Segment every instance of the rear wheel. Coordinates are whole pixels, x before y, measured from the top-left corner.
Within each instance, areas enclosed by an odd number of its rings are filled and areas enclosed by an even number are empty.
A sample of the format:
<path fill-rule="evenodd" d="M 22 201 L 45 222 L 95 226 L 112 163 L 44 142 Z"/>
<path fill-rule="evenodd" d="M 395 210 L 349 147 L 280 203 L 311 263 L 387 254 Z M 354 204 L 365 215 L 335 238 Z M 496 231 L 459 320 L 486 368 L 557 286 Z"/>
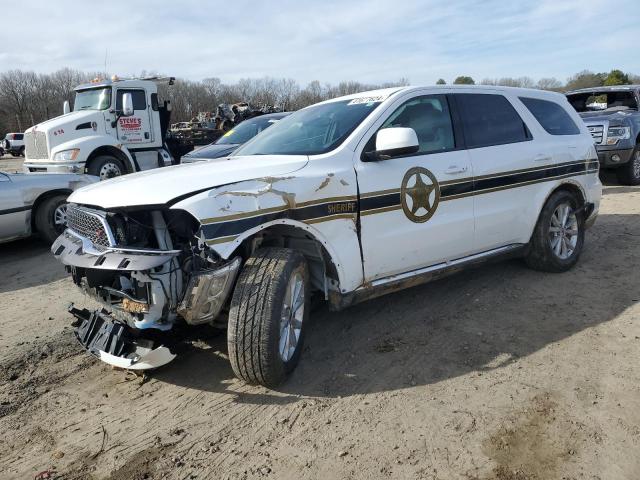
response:
<path fill-rule="evenodd" d="M 126 173 L 124 166 L 120 160 L 110 155 L 101 155 L 91 160 L 87 168 L 88 174 L 98 176 L 100 180 L 104 180 L 120 176 Z"/>
<path fill-rule="evenodd" d="M 640 144 L 634 150 L 628 163 L 616 169 L 617 178 L 620 183 L 627 185 L 640 185 Z"/>
<path fill-rule="evenodd" d="M 273 387 L 281 383 L 295 369 L 300 357 L 309 310 L 309 276 L 306 260 L 300 253 L 284 248 L 268 248 L 260 250 L 253 256 L 248 259 L 239 277 L 233 295 L 229 314 L 228 339 L 228 352 L 232 367 L 237 377 L 249 383 Z"/>
<path fill-rule="evenodd" d="M 35 222 L 37 231 L 50 243 L 53 243 L 58 236 L 65 230 L 67 222 L 67 204 L 65 195 L 57 195 L 46 199 L 39 205 L 35 213 Z"/>
<path fill-rule="evenodd" d="M 563 272 L 568 270 L 576 264 L 582 250 L 584 239 L 584 213 L 579 209 L 580 205 L 575 195 L 567 191 L 559 191 L 551 195 L 541 212 L 530 242 L 529 249 L 525 259 L 529 267 L 538 270 L 550 272 Z"/>

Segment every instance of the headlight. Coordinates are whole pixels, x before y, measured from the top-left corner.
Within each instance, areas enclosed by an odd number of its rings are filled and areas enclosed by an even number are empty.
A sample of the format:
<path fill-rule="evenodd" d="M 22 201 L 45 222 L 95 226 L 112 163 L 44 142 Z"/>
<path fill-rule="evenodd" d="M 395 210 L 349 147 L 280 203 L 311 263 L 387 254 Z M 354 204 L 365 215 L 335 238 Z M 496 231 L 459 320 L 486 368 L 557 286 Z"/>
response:
<path fill-rule="evenodd" d="M 78 155 L 80 150 L 78 149 L 71 149 L 69 150 L 61 151 L 55 154 L 53 158 L 53 161 L 57 161 L 64 162 L 74 161 Z"/>
<path fill-rule="evenodd" d="M 615 127 L 609 127 L 607 133 L 607 140 L 606 145 L 613 145 L 617 144 L 619 140 L 624 140 L 630 138 L 630 127 L 613 126 Z"/>

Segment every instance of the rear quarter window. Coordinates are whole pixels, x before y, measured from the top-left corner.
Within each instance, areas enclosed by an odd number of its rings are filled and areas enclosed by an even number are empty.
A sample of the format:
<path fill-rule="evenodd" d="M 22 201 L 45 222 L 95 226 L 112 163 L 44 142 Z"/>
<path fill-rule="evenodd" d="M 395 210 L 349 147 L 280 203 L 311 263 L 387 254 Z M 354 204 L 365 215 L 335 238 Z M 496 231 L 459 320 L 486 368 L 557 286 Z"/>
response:
<path fill-rule="evenodd" d="M 525 106 L 532 114 L 544 129 L 551 135 L 576 135 L 581 132 L 573 120 L 561 105 L 554 102 L 535 98 L 523 97 L 518 97 Z"/>
<path fill-rule="evenodd" d="M 24 136 L 23 134 L 15 134 L 15 139 L 18 140 L 23 140 Z"/>

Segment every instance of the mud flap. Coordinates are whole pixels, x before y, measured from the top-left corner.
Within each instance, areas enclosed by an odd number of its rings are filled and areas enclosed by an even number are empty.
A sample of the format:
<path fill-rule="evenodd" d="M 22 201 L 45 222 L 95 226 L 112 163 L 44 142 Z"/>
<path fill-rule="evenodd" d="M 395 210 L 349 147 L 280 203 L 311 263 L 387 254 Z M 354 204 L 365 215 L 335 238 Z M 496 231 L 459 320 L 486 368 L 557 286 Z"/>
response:
<path fill-rule="evenodd" d="M 176 356 L 165 346 L 155 346 L 157 342 L 148 338 L 144 338 L 134 335 L 131 328 L 124 324 L 117 322 L 104 311 L 90 311 L 86 309 L 79 310 L 72 305 L 68 309 L 80 322 L 75 332 L 76 337 L 87 351 L 106 363 L 116 367 L 137 370 L 143 370 L 157 368 L 171 362 Z"/>

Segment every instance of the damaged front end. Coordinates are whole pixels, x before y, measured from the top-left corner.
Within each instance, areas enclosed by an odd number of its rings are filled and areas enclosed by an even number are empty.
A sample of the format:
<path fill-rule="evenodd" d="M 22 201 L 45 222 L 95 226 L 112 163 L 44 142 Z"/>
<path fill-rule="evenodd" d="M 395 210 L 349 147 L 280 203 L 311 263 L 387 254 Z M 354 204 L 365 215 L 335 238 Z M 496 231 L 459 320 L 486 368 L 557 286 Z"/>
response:
<path fill-rule="evenodd" d="M 52 252 L 66 267 L 79 287 L 102 305 L 102 309 L 92 312 L 71 307 L 70 312 L 80 321 L 75 333 L 81 344 L 91 353 L 113 366 L 131 369 L 147 369 L 162 366 L 175 358 L 175 340 L 170 332 L 179 321 L 192 325 L 213 323 L 225 306 L 241 264 L 239 256 L 227 262 L 206 246 L 198 236 L 200 224 L 186 211 L 163 209 L 107 212 L 70 203 L 67 214 L 68 227 L 52 246 Z"/>

